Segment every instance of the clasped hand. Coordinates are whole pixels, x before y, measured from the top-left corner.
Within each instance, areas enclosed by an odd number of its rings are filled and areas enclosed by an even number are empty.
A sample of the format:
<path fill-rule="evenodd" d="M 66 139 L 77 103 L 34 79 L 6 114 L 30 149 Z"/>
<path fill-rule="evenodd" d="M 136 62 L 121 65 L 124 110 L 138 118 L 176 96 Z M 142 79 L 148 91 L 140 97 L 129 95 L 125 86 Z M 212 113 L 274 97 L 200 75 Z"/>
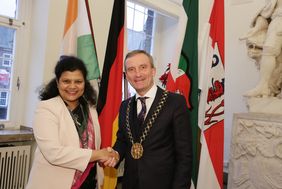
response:
<path fill-rule="evenodd" d="M 102 158 L 98 161 L 100 166 L 105 167 L 116 167 L 114 166 L 118 163 L 119 159 L 119 155 L 118 152 L 117 152 L 110 147 L 106 147 L 108 148 L 101 149 L 102 153 Z"/>

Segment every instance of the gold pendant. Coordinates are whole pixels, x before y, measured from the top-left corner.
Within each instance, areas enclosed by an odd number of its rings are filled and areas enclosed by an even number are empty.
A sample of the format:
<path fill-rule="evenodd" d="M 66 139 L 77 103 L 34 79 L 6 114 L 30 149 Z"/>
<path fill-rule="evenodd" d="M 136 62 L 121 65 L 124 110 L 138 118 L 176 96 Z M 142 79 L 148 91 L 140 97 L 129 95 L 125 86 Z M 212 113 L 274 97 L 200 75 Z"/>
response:
<path fill-rule="evenodd" d="M 142 157 L 143 153 L 143 148 L 141 144 L 139 143 L 134 143 L 132 146 L 131 150 L 131 154 L 134 159 L 140 159 Z"/>

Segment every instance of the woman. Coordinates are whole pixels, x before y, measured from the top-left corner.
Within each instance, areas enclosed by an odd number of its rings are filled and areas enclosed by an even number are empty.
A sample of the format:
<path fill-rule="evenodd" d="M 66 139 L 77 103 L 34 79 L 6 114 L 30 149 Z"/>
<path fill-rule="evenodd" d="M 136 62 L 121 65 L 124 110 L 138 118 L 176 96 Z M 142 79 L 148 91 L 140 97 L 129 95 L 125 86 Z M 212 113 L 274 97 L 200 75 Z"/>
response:
<path fill-rule="evenodd" d="M 58 189 L 99 188 L 103 180 L 103 170 L 97 163 L 98 161 L 103 162 L 110 162 L 115 156 L 111 149 L 104 149 L 100 150 L 100 128 L 97 113 L 95 109 L 96 99 L 96 94 L 90 83 L 86 80 L 87 72 L 85 65 L 81 60 L 75 57 L 65 57 L 56 63 L 55 72 L 56 77 L 52 80 L 47 85 L 40 93 L 40 101 L 36 111 L 33 126 L 37 147 L 28 183 L 26 189 L 41 189 L 46 188 Z"/>

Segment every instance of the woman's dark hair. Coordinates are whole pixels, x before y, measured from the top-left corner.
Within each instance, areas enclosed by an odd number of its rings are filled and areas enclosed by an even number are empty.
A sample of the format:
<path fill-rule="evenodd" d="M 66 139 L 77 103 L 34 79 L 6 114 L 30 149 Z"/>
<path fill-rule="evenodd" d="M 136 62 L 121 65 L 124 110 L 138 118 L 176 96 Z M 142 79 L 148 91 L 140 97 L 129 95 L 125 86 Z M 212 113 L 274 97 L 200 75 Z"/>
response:
<path fill-rule="evenodd" d="M 60 78 L 63 72 L 67 71 L 71 71 L 72 72 L 78 70 L 82 72 L 85 82 L 85 87 L 83 96 L 86 101 L 92 106 L 96 106 L 97 96 L 96 92 L 87 79 L 87 70 L 83 61 L 76 57 L 72 56 L 64 56 L 60 58 L 60 59 L 57 63 L 55 69 L 55 78 L 54 78 L 45 86 L 39 91 L 39 99 L 43 100 L 47 100 L 51 98 L 55 97 L 59 95 L 58 87 L 57 86 L 57 82 Z"/>

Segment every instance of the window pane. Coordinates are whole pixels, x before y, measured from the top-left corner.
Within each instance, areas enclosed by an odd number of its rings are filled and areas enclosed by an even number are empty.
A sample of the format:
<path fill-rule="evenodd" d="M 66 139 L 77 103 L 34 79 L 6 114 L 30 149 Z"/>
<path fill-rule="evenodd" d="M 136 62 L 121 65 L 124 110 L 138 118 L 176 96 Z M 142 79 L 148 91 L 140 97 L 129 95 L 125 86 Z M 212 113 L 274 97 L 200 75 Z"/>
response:
<path fill-rule="evenodd" d="M 134 7 L 134 3 L 127 1 L 127 7 L 135 8 Z"/>
<path fill-rule="evenodd" d="M 129 29 L 133 29 L 134 17 L 134 9 L 127 7 L 127 28 Z"/>
<path fill-rule="evenodd" d="M 152 16 L 148 16 L 146 17 L 145 18 L 145 23 L 144 30 L 148 36 L 149 35 L 152 36 L 153 32 L 153 27 L 154 17 Z M 152 12 L 154 11 L 150 11 L 148 12 Z"/>
<path fill-rule="evenodd" d="M 146 52 L 151 52 L 151 48 L 152 44 L 151 45 L 152 38 L 150 36 L 146 36 L 146 40 L 145 38 L 143 46 Z"/>
<path fill-rule="evenodd" d="M 16 13 L 17 8 L 16 10 L 17 4 L 17 0 L 0 0 L 0 15 L 9 17 L 14 18 L 16 18 L 17 12 Z"/>
<path fill-rule="evenodd" d="M 142 12 L 140 13 L 144 13 L 145 9 L 145 8 L 141 6 L 136 4 L 135 8 L 136 10 Z"/>
<path fill-rule="evenodd" d="M 128 30 L 128 44 L 127 46 L 128 50 L 141 49 L 143 49 L 143 44 L 146 37 L 144 32 L 139 32 L 132 30 Z"/>
<path fill-rule="evenodd" d="M 11 77 L 13 62 L 13 57 L 14 52 L 13 51 L 14 47 L 15 29 L 2 26 L 0 26 L 0 99 L 0 120 L 8 120 L 9 110 L 9 98 L 11 90 L 10 91 L 11 85 Z"/>
<path fill-rule="evenodd" d="M 135 12 L 134 28 L 132 28 L 136 31 L 143 31 L 144 21 L 144 14 L 140 12 L 136 11 Z"/>
<path fill-rule="evenodd" d="M 152 52 L 153 40 L 154 15 L 154 11 L 137 4 L 127 2 L 127 48 L 129 51 L 138 49 L 142 49 L 150 53 Z M 136 93 L 133 87 L 125 80 L 124 81 L 124 88 L 125 90 L 123 94 L 123 98 L 126 98 L 131 96 L 135 94 Z"/>

